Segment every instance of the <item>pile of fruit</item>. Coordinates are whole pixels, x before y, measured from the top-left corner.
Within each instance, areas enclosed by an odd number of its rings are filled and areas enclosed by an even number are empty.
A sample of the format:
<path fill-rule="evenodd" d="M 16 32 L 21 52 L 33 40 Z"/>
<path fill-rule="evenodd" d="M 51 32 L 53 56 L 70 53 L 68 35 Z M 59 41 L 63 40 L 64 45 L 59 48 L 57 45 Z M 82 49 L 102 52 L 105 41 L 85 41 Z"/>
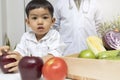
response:
<path fill-rule="evenodd" d="M 88 49 L 81 51 L 78 57 L 81 58 L 86 58 L 101 59 L 105 59 L 116 60 L 120 60 L 120 32 L 118 28 L 116 29 L 110 30 L 103 34 L 101 38 L 96 36 L 89 36 L 86 41 L 88 46 Z"/>
<path fill-rule="evenodd" d="M 67 76 L 68 68 L 66 63 L 62 58 L 58 57 L 53 57 L 49 59 L 44 63 L 42 58 L 41 57 L 33 56 L 24 56 L 20 61 L 18 64 L 19 72 L 20 72 L 21 80 L 38 80 L 42 77 L 40 76 L 43 75 L 43 79 L 46 80 L 65 80 L 65 79 Z M 11 68 L 4 68 L 4 65 L 17 61 L 15 59 L 11 58 L 9 59 L 5 57 L 10 54 L 6 53 L 8 52 L 2 51 L 3 55 L 1 56 L 0 57 L 0 68 L 2 71 L 2 72 L 6 74 L 10 73 L 14 73 L 15 72 L 11 72 L 7 71 Z"/>

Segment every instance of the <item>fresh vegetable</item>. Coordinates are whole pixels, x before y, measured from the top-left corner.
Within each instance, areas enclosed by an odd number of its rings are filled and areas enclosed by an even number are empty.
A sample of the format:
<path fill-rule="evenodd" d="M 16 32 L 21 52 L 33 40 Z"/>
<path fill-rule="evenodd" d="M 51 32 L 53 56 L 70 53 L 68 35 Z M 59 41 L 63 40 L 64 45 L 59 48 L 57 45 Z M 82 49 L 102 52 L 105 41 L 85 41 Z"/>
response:
<path fill-rule="evenodd" d="M 107 31 L 112 30 L 116 28 L 120 30 L 120 16 L 116 17 L 118 18 L 115 18 L 111 21 L 105 21 L 101 24 L 99 26 L 97 29 L 98 34 L 99 36 L 103 36 Z"/>
<path fill-rule="evenodd" d="M 120 56 L 120 50 L 108 50 L 110 51 L 105 51 L 98 53 L 98 59 L 109 59 L 112 58 L 110 59 Z"/>
<path fill-rule="evenodd" d="M 66 62 L 61 58 L 59 57 L 54 57 L 52 58 L 51 58 L 47 61 L 45 63 L 42 69 L 43 77 L 45 80 L 65 80 L 65 79 L 67 75 L 67 70 L 68 70 Z"/>
<path fill-rule="evenodd" d="M 96 57 L 94 53 L 89 49 L 85 49 L 87 50 L 83 50 L 80 52 L 78 57 L 80 58 L 84 58 L 95 59 Z"/>
<path fill-rule="evenodd" d="M 106 51 L 106 50 L 103 45 L 102 41 L 99 37 L 95 36 L 89 36 L 87 39 L 87 44 L 89 49 L 90 49 L 97 57 L 99 52 Z"/>
<path fill-rule="evenodd" d="M 120 31 L 117 29 L 113 30 L 111 30 L 105 33 L 102 38 L 103 42 L 103 44 L 107 50 L 120 50 Z"/>

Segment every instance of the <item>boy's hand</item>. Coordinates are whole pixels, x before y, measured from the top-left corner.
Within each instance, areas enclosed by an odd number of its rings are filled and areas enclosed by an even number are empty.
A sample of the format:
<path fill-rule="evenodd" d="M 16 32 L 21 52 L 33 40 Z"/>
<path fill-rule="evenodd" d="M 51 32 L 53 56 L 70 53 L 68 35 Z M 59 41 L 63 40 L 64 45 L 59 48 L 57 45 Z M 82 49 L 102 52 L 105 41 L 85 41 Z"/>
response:
<path fill-rule="evenodd" d="M 12 58 L 16 59 L 16 62 L 10 63 L 3 66 L 6 68 L 10 68 L 9 70 L 9 72 L 17 72 L 18 70 L 18 64 L 20 60 L 22 57 L 18 52 L 14 51 L 13 52 L 9 52 L 7 53 L 11 55 L 6 56 L 6 58 Z M 9 67 L 13 67 L 11 68 Z"/>
<path fill-rule="evenodd" d="M 53 55 L 49 54 L 46 56 L 42 57 L 44 63 L 49 59 L 53 57 Z"/>
<path fill-rule="evenodd" d="M 11 49 L 10 48 L 9 46 L 1 46 L 0 49 L 0 57 L 2 54 L 2 50 L 6 52 L 7 52 Z"/>

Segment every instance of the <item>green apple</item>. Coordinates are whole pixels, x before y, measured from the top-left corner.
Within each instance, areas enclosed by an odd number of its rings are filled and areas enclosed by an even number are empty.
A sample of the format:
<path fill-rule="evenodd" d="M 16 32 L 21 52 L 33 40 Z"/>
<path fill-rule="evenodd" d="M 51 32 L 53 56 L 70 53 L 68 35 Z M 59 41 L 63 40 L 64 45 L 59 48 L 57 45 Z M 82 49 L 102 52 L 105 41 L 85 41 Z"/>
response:
<path fill-rule="evenodd" d="M 87 50 L 83 50 L 80 52 L 78 57 L 81 58 L 82 58 L 95 59 L 96 58 L 95 54 L 89 49 L 85 49 Z"/>

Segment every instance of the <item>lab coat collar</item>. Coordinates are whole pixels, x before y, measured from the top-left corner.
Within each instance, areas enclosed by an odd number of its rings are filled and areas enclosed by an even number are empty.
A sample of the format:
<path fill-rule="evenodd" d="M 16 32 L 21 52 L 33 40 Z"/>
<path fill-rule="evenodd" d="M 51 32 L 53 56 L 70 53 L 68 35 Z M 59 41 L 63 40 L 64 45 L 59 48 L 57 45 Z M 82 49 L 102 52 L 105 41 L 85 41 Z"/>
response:
<path fill-rule="evenodd" d="M 83 7 L 79 9 L 82 9 L 83 14 L 84 13 L 88 13 L 90 6 L 90 1 L 92 0 L 81 0 L 81 3 L 80 8 L 81 6 Z M 69 9 L 72 9 L 74 5 L 74 0 L 69 0 Z"/>

